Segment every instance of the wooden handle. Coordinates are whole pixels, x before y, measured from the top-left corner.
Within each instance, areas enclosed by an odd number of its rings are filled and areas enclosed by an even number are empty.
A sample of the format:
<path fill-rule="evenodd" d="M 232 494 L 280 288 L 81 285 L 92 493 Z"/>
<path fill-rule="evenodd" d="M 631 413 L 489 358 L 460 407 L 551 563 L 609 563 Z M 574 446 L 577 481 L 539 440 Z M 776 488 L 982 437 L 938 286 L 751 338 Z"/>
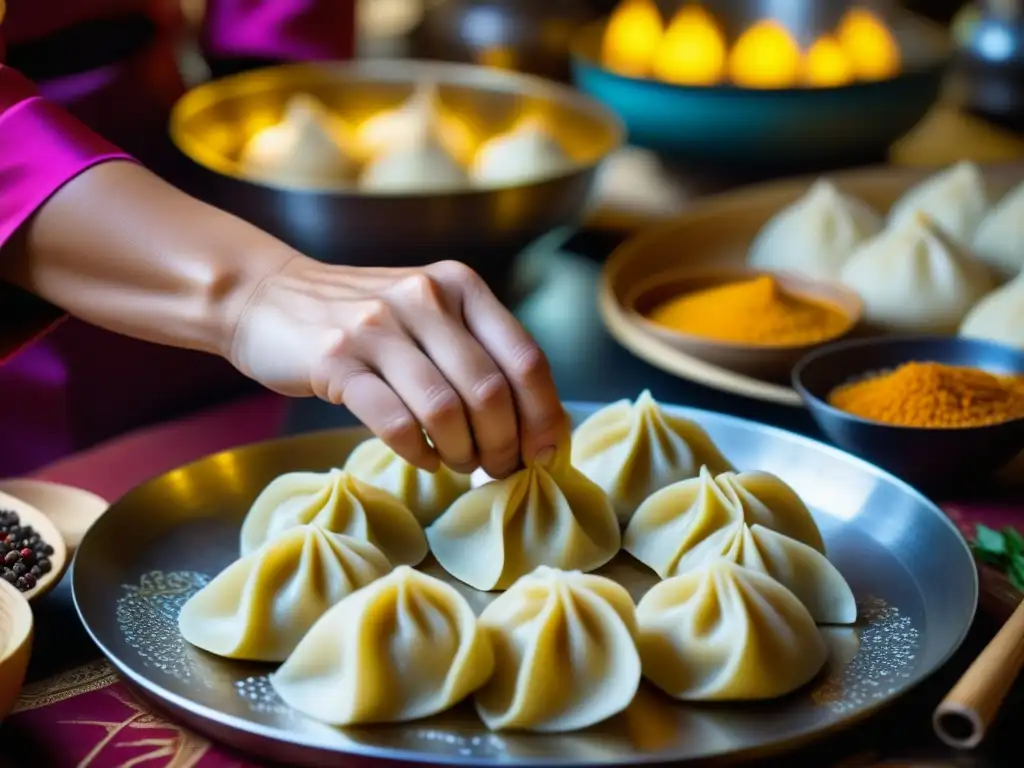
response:
<path fill-rule="evenodd" d="M 962 749 L 972 749 L 980 743 L 1024 664 L 1024 602 L 1022 602 L 997 634 L 976 659 L 936 709 L 933 716 L 933 727 L 940 739 L 951 747 Z"/>

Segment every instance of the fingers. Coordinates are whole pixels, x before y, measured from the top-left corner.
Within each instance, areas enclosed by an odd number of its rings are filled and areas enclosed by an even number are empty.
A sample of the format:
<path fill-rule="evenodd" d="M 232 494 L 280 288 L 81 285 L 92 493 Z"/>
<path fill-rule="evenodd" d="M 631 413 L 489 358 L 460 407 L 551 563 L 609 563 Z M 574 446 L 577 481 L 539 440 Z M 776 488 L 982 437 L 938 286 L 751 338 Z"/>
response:
<path fill-rule="evenodd" d="M 458 394 L 468 417 L 479 463 L 491 477 L 502 478 L 514 472 L 520 465 L 519 431 L 512 391 L 503 373 L 487 352 L 461 323 L 461 318 L 448 306 L 441 286 L 422 272 L 407 278 L 398 285 L 395 307 L 408 330 Z"/>
<path fill-rule="evenodd" d="M 568 437 L 569 424 L 557 392 L 546 357 L 526 331 L 472 270 L 457 262 L 442 262 L 430 268 L 435 276 L 461 293 L 463 300 L 462 314 L 466 326 L 501 370 L 511 388 L 519 420 L 521 456 L 525 462 L 537 458 L 543 461 Z"/>

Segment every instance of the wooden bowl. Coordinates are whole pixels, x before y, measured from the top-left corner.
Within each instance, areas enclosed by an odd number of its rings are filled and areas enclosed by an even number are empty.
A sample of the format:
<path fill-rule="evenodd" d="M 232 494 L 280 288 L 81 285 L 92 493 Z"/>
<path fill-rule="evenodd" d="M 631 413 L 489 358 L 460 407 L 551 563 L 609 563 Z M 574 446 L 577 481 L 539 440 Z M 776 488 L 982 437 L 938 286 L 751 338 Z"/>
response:
<path fill-rule="evenodd" d="M 24 596 L 8 583 L 0 579 L 0 722 L 12 711 L 21 689 L 30 657 L 33 631 L 33 615 L 30 607 Z"/>
<path fill-rule="evenodd" d="M 762 379 L 778 381 L 787 380 L 797 362 L 811 350 L 844 337 L 856 327 L 863 313 L 863 304 L 856 292 L 837 284 L 812 280 L 800 276 L 780 273 L 773 275 L 784 290 L 796 297 L 832 306 L 843 313 L 848 321 L 845 327 L 833 335 L 815 342 L 793 345 L 754 344 L 719 341 L 676 331 L 650 320 L 650 313 L 661 304 L 683 294 L 767 275 L 766 271 L 738 268 L 713 270 L 677 271 L 656 275 L 633 286 L 622 286 L 627 319 L 651 336 L 684 353 L 737 373 Z"/>
<path fill-rule="evenodd" d="M 0 492 L 16 498 L 32 506 L 49 518 L 59 532 L 70 556 L 74 552 L 88 528 L 109 508 L 109 502 L 95 494 L 80 488 L 51 482 L 24 478 L 0 479 Z"/>
<path fill-rule="evenodd" d="M 49 518 L 35 507 L 16 497 L 0 492 L 0 509 L 18 512 L 22 524 L 32 526 L 53 549 L 53 553 L 49 558 L 52 565 L 50 572 L 39 578 L 35 587 L 21 594 L 28 600 L 36 599 L 52 589 L 59 581 L 68 565 L 68 550 L 59 530 Z"/>

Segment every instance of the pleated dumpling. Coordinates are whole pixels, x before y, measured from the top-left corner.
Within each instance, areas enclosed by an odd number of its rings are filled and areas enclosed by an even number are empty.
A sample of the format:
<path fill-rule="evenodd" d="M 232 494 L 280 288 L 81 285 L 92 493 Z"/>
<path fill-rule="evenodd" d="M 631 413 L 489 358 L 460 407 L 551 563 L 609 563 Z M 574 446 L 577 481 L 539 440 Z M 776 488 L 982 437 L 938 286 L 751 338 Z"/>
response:
<path fill-rule="evenodd" d="M 360 480 L 390 493 L 395 496 L 410 509 L 422 525 L 428 525 L 459 497 L 470 488 L 470 476 L 457 473 L 443 465 L 436 472 L 432 473 L 409 464 L 380 439 L 374 438 L 363 442 L 351 453 L 344 466 L 344 470 Z"/>
<path fill-rule="evenodd" d="M 298 525 L 315 524 L 329 531 L 340 533 L 372 543 L 386 555 L 392 564 L 416 565 L 428 555 L 428 546 L 422 528 L 411 511 L 392 495 L 359 480 L 349 473 L 336 469 L 325 473 L 297 472 L 281 475 L 269 484 L 256 499 L 243 522 L 241 530 L 241 553 L 246 556 L 283 531 Z"/>
<path fill-rule="evenodd" d="M 985 339 L 1024 349 L 1024 271 L 1018 277 L 983 298 L 966 316 L 960 330 L 961 335 L 972 338 Z"/>
<path fill-rule="evenodd" d="M 680 575 L 700 568 L 715 559 L 724 559 L 772 577 L 792 592 L 806 607 L 815 621 L 820 624 L 853 624 L 857 618 L 857 606 L 852 590 L 838 569 L 819 550 L 758 524 L 750 525 L 741 521 L 729 525 L 712 534 L 683 554 L 676 563 L 671 575 Z"/>
<path fill-rule="evenodd" d="M 808 610 L 790 591 L 769 576 L 724 560 L 715 560 L 696 570 L 659 582 L 647 592 L 637 607 L 638 645 L 646 678 L 673 698 L 690 701 L 728 701 L 770 699 L 788 694 L 812 680 L 824 666 L 829 651 Z"/>
<path fill-rule="evenodd" d="M 978 166 L 970 161 L 963 161 L 925 180 L 907 191 L 890 209 L 889 221 L 894 224 L 912 221 L 918 212 L 926 214 L 951 236 L 966 244 L 971 243 L 989 208 L 988 194 L 983 176 Z"/>
<path fill-rule="evenodd" d="M 951 238 L 926 213 L 918 212 L 914 216 L 893 224 L 879 235 L 863 244 L 850 258 L 841 273 L 841 281 L 857 292 L 864 303 L 864 319 L 870 324 L 892 331 L 908 333 L 954 333 L 973 304 L 994 287 L 988 268 L 963 246 Z"/>
<path fill-rule="evenodd" d="M 1001 199 L 980 224 L 973 241 L 973 249 L 978 258 L 987 264 L 1000 279 L 1008 281 L 1024 271 L 1024 183 L 1021 183 Z"/>
<path fill-rule="evenodd" d="M 338 726 L 366 723 L 394 723 L 422 718 L 449 709 L 485 683 L 494 667 L 493 652 L 469 604 L 454 588 L 440 580 L 401 565 L 388 575 L 336 604 L 309 631 L 271 679 L 272 686 L 286 704 L 316 720 Z"/>
<path fill-rule="evenodd" d="M 663 578 L 677 574 L 686 555 L 711 536 L 741 523 L 763 526 L 800 542 L 821 553 L 825 551 L 823 538 L 809 510 L 796 493 L 779 478 L 764 472 L 723 473 L 714 478 L 706 468 L 702 468 L 699 477 L 677 482 L 653 494 L 640 506 L 623 535 L 623 548 Z"/>
<path fill-rule="evenodd" d="M 481 146 L 474 157 L 472 175 L 476 184 L 484 186 L 521 184 L 560 174 L 572 164 L 562 147 L 542 120 L 530 118 L 507 133 L 491 138 Z"/>
<path fill-rule="evenodd" d="M 629 594 L 620 584 L 603 577 L 542 567 L 521 578 L 482 612 L 479 621 L 493 648 L 495 663 L 493 678 L 475 694 L 477 712 L 490 730 L 516 729 L 549 732 L 575 731 L 602 721 L 629 707 L 641 680 L 641 661 L 635 646 L 636 626 L 635 607 Z"/>
<path fill-rule="evenodd" d="M 331 533 L 316 526 L 301 526 L 287 530 L 255 552 L 235 561 L 185 603 L 179 615 L 179 630 L 188 642 L 218 656 L 251 661 L 282 661 L 291 653 L 306 632 L 326 611 L 355 591 L 390 572 L 391 565 L 383 554 L 371 544 L 351 537 Z"/>
<path fill-rule="evenodd" d="M 426 530 L 431 550 L 443 568 L 461 581 L 479 590 L 505 590 L 518 579 L 542 565 L 568 570 L 592 571 L 610 561 L 621 547 L 620 530 L 611 501 L 605 492 L 570 465 L 568 448 L 563 448 L 548 466 L 533 464 L 506 478 L 481 485 L 461 497 Z"/>
<path fill-rule="evenodd" d="M 823 179 L 816 182 L 804 196 L 779 212 L 766 223 L 752 244 L 748 259 L 752 267 L 766 271 L 796 273 L 813 279 L 834 280 L 858 244 L 880 232 L 885 224 L 882 216 L 863 201 L 843 193 L 830 181 Z"/>
<path fill-rule="evenodd" d="M 656 402 L 649 391 L 644 390 L 633 404 L 624 399 L 604 407 L 587 418 L 574 432 L 572 442 L 572 464 L 609 494 L 621 524 L 626 524 L 641 502 L 657 490 L 680 480 L 697 476 L 702 466 L 707 466 L 714 475 L 733 469 L 702 427 L 694 421 L 668 413 Z"/>

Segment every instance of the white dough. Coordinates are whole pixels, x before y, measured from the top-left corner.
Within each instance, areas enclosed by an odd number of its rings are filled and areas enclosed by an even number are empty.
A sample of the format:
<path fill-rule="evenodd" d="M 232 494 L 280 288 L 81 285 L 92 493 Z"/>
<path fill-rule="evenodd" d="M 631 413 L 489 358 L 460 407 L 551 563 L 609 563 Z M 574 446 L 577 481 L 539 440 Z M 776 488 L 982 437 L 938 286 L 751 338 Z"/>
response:
<path fill-rule="evenodd" d="M 963 323 L 960 333 L 966 337 L 985 339 L 1024 349 L 1024 271 L 1018 277 L 985 297 L 969 312 Z"/>
<path fill-rule="evenodd" d="M 1024 271 L 1024 183 L 1021 183 L 1000 200 L 982 222 L 974 238 L 973 247 L 978 258 L 987 263 L 996 275 L 1003 280 L 1009 280 Z"/>
<path fill-rule="evenodd" d="M 796 273 L 813 279 L 834 280 L 856 247 L 865 240 L 881 231 L 884 225 L 882 216 L 861 200 L 843 193 L 829 180 L 823 179 L 816 182 L 804 196 L 772 217 L 759 232 L 750 249 L 749 262 L 752 267 L 767 271 Z"/>
<path fill-rule="evenodd" d="M 369 163 L 360 178 L 360 188 L 367 191 L 397 193 L 435 193 L 455 191 L 468 188 L 469 180 L 464 170 L 435 137 L 424 137 L 422 141 L 403 145 L 382 155 Z"/>
<path fill-rule="evenodd" d="M 865 243 L 853 254 L 841 273 L 841 281 L 859 293 L 865 308 L 865 320 L 869 323 L 892 331 L 908 333 L 954 333 L 971 307 L 994 286 L 987 267 L 938 227 L 928 215 L 918 212 L 915 216 L 894 222 L 881 233 Z"/>
<path fill-rule="evenodd" d="M 917 212 L 923 212 L 933 219 L 946 233 L 966 244 L 971 243 L 977 230 L 988 211 L 989 203 L 985 181 L 978 166 L 965 160 L 927 179 L 909 190 L 894 204 L 889 213 L 889 223 L 902 223 L 912 220 Z"/>
<path fill-rule="evenodd" d="M 355 176 L 358 165 L 358 156 L 351 130 L 339 117 L 330 113 L 321 103 L 311 96 L 301 94 L 292 97 L 286 105 L 283 118 L 279 123 L 255 134 L 244 147 L 240 160 L 243 170 L 252 177 L 293 185 L 330 185 L 349 182 Z"/>
<path fill-rule="evenodd" d="M 558 142 L 540 120 L 529 120 L 507 133 L 491 138 L 478 150 L 473 162 L 472 175 L 475 182 L 480 185 L 513 185 L 537 180 L 560 173 L 570 165 L 570 160 Z"/>

